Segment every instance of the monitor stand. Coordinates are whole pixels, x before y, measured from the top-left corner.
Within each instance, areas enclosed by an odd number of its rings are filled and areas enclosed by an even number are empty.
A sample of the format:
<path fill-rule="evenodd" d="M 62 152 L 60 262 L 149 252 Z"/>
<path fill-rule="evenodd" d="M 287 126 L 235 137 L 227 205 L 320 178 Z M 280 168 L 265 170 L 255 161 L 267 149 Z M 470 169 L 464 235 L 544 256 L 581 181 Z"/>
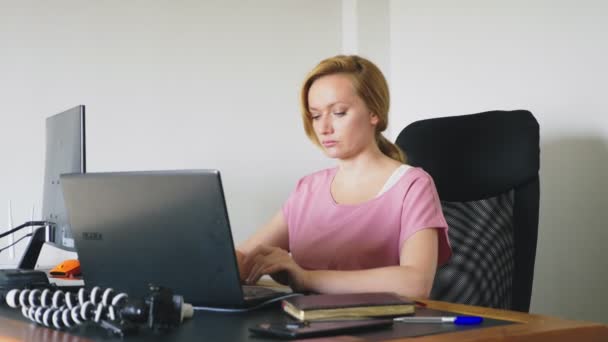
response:
<path fill-rule="evenodd" d="M 35 267 L 43 245 L 45 243 L 45 239 L 46 227 L 38 227 L 34 232 L 19 263 L 18 266 L 19 269 L 26 269 L 33 270 Z"/>

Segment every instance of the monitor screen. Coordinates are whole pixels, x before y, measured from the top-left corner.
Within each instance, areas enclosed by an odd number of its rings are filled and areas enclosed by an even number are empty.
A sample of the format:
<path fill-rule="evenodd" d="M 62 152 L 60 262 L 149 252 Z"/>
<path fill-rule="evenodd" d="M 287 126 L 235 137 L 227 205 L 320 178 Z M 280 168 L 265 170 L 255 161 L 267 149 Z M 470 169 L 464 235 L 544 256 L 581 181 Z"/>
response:
<path fill-rule="evenodd" d="M 47 231 L 46 242 L 65 250 L 75 251 L 74 242 L 69 226 L 60 181 L 60 175 L 64 173 L 85 173 L 85 105 L 80 105 L 73 108 L 52 116 L 46 119 L 46 144 L 42 215 L 44 220 L 55 223 Z"/>

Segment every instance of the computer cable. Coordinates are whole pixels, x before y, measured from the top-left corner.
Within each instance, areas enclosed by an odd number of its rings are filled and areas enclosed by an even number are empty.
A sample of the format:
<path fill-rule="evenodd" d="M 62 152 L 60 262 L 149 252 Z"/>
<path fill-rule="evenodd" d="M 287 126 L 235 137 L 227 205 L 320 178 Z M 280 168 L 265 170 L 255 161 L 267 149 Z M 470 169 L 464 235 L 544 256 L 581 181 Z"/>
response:
<path fill-rule="evenodd" d="M 43 226 L 55 224 L 53 222 L 45 221 L 28 221 L 16 227 L 4 232 L 5 233 L 0 233 L 0 238 L 7 236 L 22 229 L 27 227 L 38 226 Z"/>
<path fill-rule="evenodd" d="M 254 306 L 246 308 L 225 308 L 217 307 L 197 306 L 193 306 L 194 311 L 201 311 L 222 312 L 231 313 L 247 312 L 259 309 L 264 307 L 272 303 L 273 303 L 287 298 L 304 295 L 300 293 L 290 293 L 285 295 L 277 297 L 271 299 Z"/>
<path fill-rule="evenodd" d="M 139 300 L 130 299 L 126 293 L 119 293 L 110 288 L 104 289 L 95 286 L 89 291 L 82 287 L 77 293 L 58 290 L 53 291 L 49 288 L 17 289 L 10 290 L 6 296 L 6 303 L 13 308 L 20 308 L 23 316 L 39 324 L 58 329 L 67 330 L 77 327 L 87 322 L 91 322 L 100 326 L 113 334 L 123 336 L 132 334 L 138 330 L 139 325 L 145 324 L 151 330 L 165 330 L 178 326 L 186 318 L 192 317 L 193 313 L 192 306 L 184 302 L 182 296 L 173 294 L 171 290 L 166 288 L 149 285 L 150 294 Z"/>
<path fill-rule="evenodd" d="M 11 247 L 16 245 L 18 243 L 24 239 L 33 235 L 32 233 L 27 233 L 29 234 L 24 235 L 14 242 L 0 249 L 0 253 L 1 253 Z"/>

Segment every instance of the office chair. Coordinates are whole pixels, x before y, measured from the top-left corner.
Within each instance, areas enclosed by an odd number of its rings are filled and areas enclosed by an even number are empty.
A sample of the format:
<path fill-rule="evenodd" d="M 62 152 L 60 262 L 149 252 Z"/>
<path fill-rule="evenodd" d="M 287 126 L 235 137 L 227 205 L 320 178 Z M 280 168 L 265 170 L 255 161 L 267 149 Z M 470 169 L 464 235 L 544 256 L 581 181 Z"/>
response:
<path fill-rule="evenodd" d="M 431 175 L 435 182 L 449 228 L 448 233 L 453 252 L 450 262 L 438 268 L 431 294 L 431 299 L 528 312 L 530 304 L 537 240 L 539 205 L 539 124 L 529 110 L 491 111 L 476 114 L 436 118 L 414 122 L 403 129 L 395 142 L 407 154 L 408 164 L 421 167 Z"/>

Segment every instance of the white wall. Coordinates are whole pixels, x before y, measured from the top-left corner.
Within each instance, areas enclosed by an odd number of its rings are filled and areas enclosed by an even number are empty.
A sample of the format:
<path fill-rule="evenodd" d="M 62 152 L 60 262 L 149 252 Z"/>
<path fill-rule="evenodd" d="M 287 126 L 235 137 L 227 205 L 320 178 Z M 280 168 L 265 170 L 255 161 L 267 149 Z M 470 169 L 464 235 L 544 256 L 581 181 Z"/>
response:
<path fill-rule="evenodd" d="M 224 1 L 21 1 L 2 1 L 0 6 L 0 154 L 3 159 L 0 175 L 0 228 L 7 228 L 9 199 L 15 225 L 30 219 L 32 204 L 40 217 L 44 155 L 44 121 L 46 117 L 78 104 L 87 105 L 87 153 L 88 171 L 144 170 L 194 168 L 216 168 L 221 169 L 235 241 L 242 241 L 279 209 L 298 178 L 311 171 L 328 166 L 331 162 L 306 139 L 299 118 L 298 95 L 300 84 L 306 74 L 320 59 L 339 53 L 341 48 L 341 3 L 337 1 Z M 51 265 L 65 258 L 65 254 L 45 247 L 40 263 Z M 0 256 L 0 264 L 16 264 L 4 251 Z M 26 243 L 21 243 L 15 252 L 18 257 Z M 9 241 L 2 238 L 0 247 Z"/>
<path fill-rule="evenodd" d="M 390 66 L 393 101 L 391 116 L 393 127 L 402 127 L 415 120 L 439 116 L 465 114 L 495 109 L 528 109 L 536 116 L 541 128 L 541 207 L 538 244 L 531 311 L 576 319 L 608 322 L 607 305 L 608 269 L 606 265 L 604 247 L 608 238 L 608 203 L 606 196 L 608 189 L 608 105 L 606 101 L 608 70 L 606 59 L 608 52 L 608 4 L 603 1 L 568 1 L 538 0 L 487 1 L 393 0 L 390 4 L 391 37 Z M 393 139 L 400 132 L 393 129 Z"/>

